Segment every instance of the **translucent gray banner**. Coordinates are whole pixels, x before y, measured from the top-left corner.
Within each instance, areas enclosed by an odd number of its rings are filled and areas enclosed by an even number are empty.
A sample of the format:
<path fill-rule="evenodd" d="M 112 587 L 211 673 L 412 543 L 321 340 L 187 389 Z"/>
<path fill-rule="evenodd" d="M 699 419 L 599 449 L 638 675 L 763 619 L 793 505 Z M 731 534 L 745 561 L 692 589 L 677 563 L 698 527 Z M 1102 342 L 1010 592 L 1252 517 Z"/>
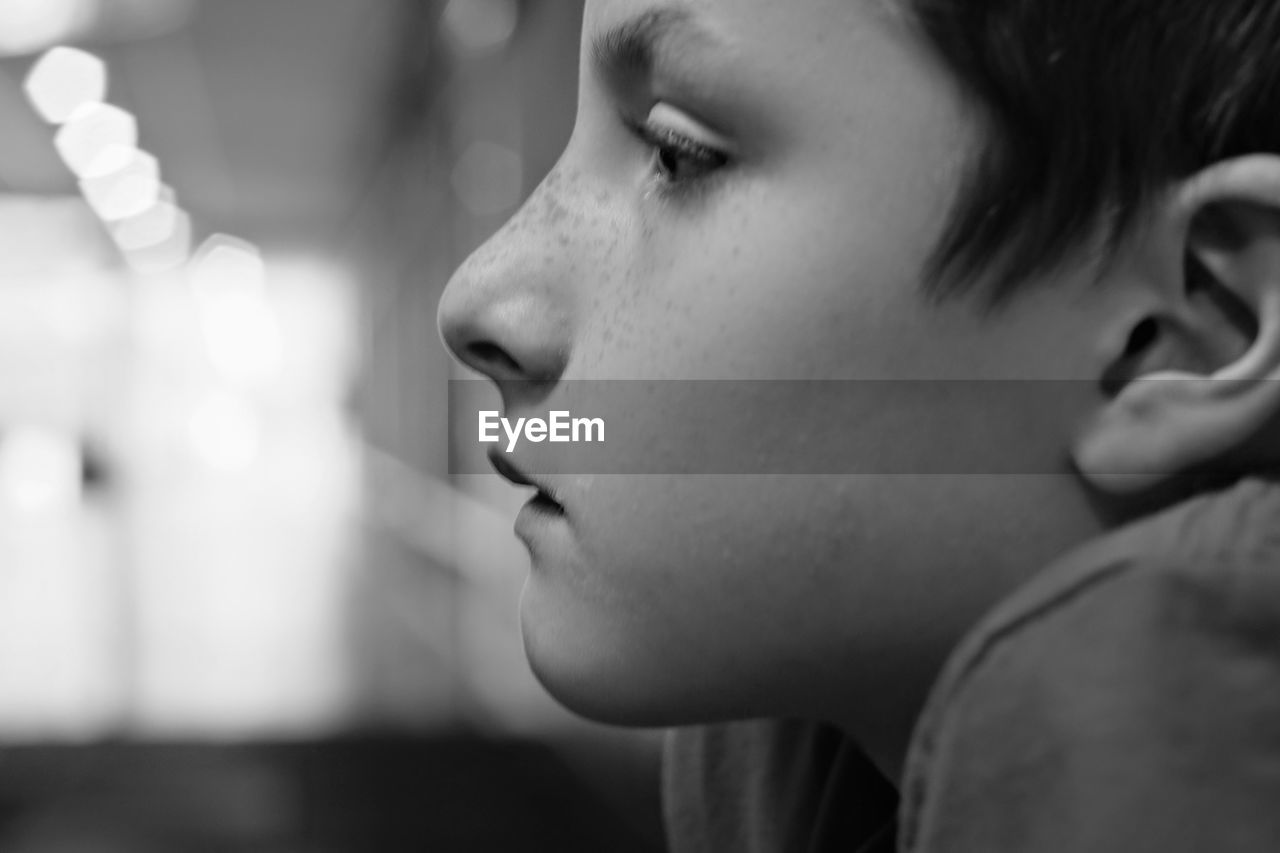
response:
<path fill-rule="evenodd" d="M 1097 382 L 1062 380 L 958 380 L 738 381 L 612 380 L 502 383 L 500 394 L 489 381 L 465 380 L 451 382 L 452 474 L 489 473 L 489 455 L 502 456 L 527 473 L 590 474 L 877 474 L 947 475 L 1064 473 L 1072 469 L 1069 448 L 1094 413 L 1111 402 Z M 1166 382 L 1214 380 L 1151 380 Z"/>

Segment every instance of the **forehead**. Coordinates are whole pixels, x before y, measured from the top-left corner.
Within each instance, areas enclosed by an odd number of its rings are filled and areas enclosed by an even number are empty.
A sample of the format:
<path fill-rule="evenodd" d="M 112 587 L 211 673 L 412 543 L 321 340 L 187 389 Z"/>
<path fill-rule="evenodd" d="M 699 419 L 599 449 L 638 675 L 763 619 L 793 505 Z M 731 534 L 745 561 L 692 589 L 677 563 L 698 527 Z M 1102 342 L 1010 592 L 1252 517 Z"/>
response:
<path fill-rule="evenodd" d="M 586 0 L 586 33 L 597 34 L 630 21 L 646 18 L 661 20 L 665 25 L 662 34 L 676 43 L 687 42 L 698 36 L 717 36 L 726 44 L 766 49 L 784 53 L 802 50 L 810 57 L 840 52 L 867 39 L 901 38 L 908 35 L 907 19 L 898 0 L 690 0 Z"/>
<path fill-rule="evenodd" d="M 805 124 L 811 126 L 820 112 L 828 113 L 828 120 L 865 126 L 865 119 L 875 115 L 875 101 L 896 102 L 908 112 L 924 97 L 939 101 L 957 94 L 952 77 L 921 38 L 897 0 L 611 0 L 587 0 L 584 24 L 584 61 L 608 43 L 616 60 L 620 41 L 625 54 L 659 78 L 670 70 L 685 90 L 697 89 L 726 101 L 739 99 L 754 109 L 767 108 L 778 121 L 795 120 L 806 109 Z"/>

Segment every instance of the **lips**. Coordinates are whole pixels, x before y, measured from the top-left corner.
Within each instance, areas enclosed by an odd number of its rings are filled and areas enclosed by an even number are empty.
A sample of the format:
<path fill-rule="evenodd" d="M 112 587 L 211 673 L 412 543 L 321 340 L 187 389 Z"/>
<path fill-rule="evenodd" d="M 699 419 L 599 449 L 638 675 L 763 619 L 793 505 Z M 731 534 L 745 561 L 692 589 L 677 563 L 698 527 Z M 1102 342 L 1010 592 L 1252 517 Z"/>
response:
<path fill-rule="evenodd" d="M 505 479 L 517 486 L 534 488 L 538 491 L 530 502 L 531 506 L 540 510 L 557 514 L 565 514 L 564 506 L 557 500 L 551 487 L 525 474 L 501 452 L 494 450 L 488 454 L 488 458 L 495 471 Z"/>

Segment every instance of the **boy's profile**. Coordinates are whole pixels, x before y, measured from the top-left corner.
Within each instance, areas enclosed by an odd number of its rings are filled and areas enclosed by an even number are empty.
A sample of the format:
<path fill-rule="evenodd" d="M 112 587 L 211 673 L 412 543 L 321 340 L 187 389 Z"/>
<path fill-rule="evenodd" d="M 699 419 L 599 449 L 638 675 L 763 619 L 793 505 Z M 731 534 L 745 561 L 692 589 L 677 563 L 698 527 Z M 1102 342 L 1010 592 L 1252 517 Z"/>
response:
<path fill-rule="evenodd" d="M 1280 9 L 1270 0 L 688 0 L 586 0 L 577 124 L 561 160 L 519 214 L 457 273 L 439 309 L 443 337 L 459 359 L 497 382 L 508 417 L 542 406 L 568 380 L 1028 381 L 1056 383 L 1052 408 L 1036 393 L 1005 416 L 1024 426 L 1025 442 L 999 451 L 1029 462 L 1025 473 L 911 473 L 816 476 L 595 476 L 546 470 L 515 453 L 503 473 L 540 491 L 517 526 L 533 558 L 521 607 L 526 653 L 541 682 L 566 706 L 599 721 L 640 726 L 708 726 L 676 734 L 667 759 L 673 849 L 892 849 L 894 798 L 927 696 L 954 648 L 994 606 L 1087 542 L 1096 563 L 1110 560 L 1099 541 L 1199 500 L 1248 503 L 1247 524 L 1222 538 L 1279 568 L 1272 529 L 1280 529 L 1277 489 L 1256 477 L 1280 463 Z M 975 419 L 974 398 L 958 392 L 927 401 L 911 424 L 871 416 L 842 426 L 844 440 L 865 450 L 924 455 Z M 663 442 L 663 414 L 637 410 L 632 425 L 679 462 L 681 450 Z M 806 434 L 793 412 L 763 403 L 742 417 Z M 1127 537 L 1126 560 L 1141 562 L 1143 537 Z"/>

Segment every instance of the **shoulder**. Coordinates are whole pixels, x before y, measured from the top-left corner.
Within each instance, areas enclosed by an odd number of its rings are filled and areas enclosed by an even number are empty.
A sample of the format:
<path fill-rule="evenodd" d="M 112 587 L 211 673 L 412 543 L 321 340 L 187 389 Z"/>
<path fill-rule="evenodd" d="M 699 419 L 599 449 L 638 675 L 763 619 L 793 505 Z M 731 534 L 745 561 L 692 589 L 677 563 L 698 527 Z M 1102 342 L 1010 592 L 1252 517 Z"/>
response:
<path fill-rule="evenodd" d="M 1280 849 L 1280 816 L 1270 806 L 1280 798 L 1280 777 L 1269 769 L 1280 765 L 1280 487 L 1269 481 L 1251 479 L 1221 493 L 1194 500 L 1091 544 L 1053 566 L 995 609 L 957 649 L 937 683 L 916 732 L 908 764 L 904 824 L 908 851 L 929 851 L 944 837 L 949 851 L 1012 849 L 1033 851 L 1138 849 L 1193 850 Z M 1224 827 L 1243 845 L 1224 847 Z"/>

